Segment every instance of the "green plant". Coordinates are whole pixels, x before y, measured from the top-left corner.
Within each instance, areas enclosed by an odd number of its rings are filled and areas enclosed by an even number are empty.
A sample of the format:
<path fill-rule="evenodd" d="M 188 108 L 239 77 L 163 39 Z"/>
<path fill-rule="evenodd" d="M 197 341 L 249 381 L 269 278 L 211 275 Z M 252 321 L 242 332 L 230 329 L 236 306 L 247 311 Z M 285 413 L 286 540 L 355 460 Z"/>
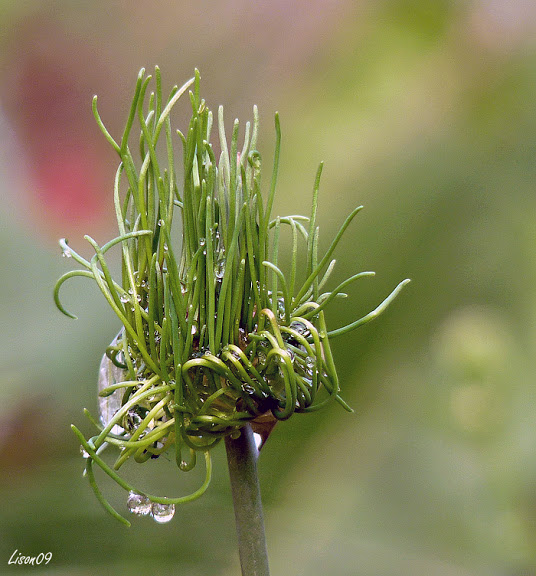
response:
<path fill-rule="evenodd" d="M 359 320 L 331 332 L 327 329 L 323 311 L 351 282 L 374 273 L 358 272 L 329 292 L 323 291 L 335 264 L 331 257 L 343 234 L 361 207 L 352 210 L 324 255 L 318 256 L 317 203 L 322 164 L 316 173 L 310 216 L 271 217 L 280 155 L 280 128 L 277 114 L 275 157 L 266 200 L 261 193 L 262 160 L 256 148 L 259 121 L 256 107 L 252 124 L 246 123 L 243 145 L 239 148 L 239 122 L 235 121 L 228 145 L 221 106 L 217 122 L 221 152 L 218 159 L 210 141 L 214 118 L 199 94 L 199 73 L 180 88 L 175 87 L 166 101 L 162 99 L 160 71 L 155 69 L 155 91 L 146 98 L 150 77 L 141 69 L 122 140 L 114 141 L 98 115 L 96 96 L 92 106 L 97 123 L 120 158 L 114 185 L 114 203 L 120 235 L 101 247 L 87 235 L 95 255 L 88 261 L 60 240 L 63 252 L 83 267 L 64 274 L 57 283 L 54 300 L 61 311 L 74 318 L 59 302 L 59 289 L 66 280 L 78 276 L 93 278 L 123 326 L 102 359 L 99 381 L 100 423 L 86 413 L 99 432 L 89 440 L 73 425 L 86 459 L 86 475 L 99 500 L 111 514 L 125 524 L 129 524 L 105 499 L 95 481 L 94 463 L 128 492 L 130 510 L 139 514 L 151 513 L 157 521 L 168 521 L 176 505 L 198 498 L 207 488 L 211 477 L 210 451 L 225 437 L 231 461 L 236 440 L 247 452 L 254 449 L 243 444 L 249 426 L 265 438 L 275 422 L 289 418 L 296 412 L 313 412 L 332 400 L 349 410 L 341 395 L 329 341 L 380 315 L 408 281 L 401 282 L 377 308 Z M 150 495 L 124 481 L 117 472 L 128 459 L 143 463 L 172 449 L 179 469 L 186 472 L 195 468 L 198 453 L 205 455 L 206 479 L 195 493 L 177 498 Z M 170 111 L 189 87 L 192 117 L 186 134 L 176 131 L 182 143 L 182 172 L 176 170 L 176 134 L 172 131 Z M 106 263 L 106 252 L 117 245 L 122 250 L 122 279 L 114 280 Z M 291 234 L 290 268 L 285 274 L 280 266 L 280 234 L 285 227 Z M 119 457 L 111 467 L 100 456 L 107 445 L 119 448 Z M 137 145 L 140 160 L 135 160 L 132 143 Z M 255 481 L 254 458 L 248 465 Z M 134 134 L 135 123 L 139 126 L 139 135 Z"/>

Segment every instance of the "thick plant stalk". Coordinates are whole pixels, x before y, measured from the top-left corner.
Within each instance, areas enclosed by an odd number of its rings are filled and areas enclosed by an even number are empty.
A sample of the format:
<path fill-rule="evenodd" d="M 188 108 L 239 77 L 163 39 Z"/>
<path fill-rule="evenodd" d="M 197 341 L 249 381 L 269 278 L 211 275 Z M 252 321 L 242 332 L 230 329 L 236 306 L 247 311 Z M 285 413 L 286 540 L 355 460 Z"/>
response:
<path fill-rule="evenodd" d="M 251 427 L 249 424 L 242 428 L 239 438 L 226 437 L 225 441 L 235 514 L 242 576 L 269 576 L 268 558 L 265 537 L 264 524 L 260 490 L 257 472 L 257 464 L 258 452 Z"/>

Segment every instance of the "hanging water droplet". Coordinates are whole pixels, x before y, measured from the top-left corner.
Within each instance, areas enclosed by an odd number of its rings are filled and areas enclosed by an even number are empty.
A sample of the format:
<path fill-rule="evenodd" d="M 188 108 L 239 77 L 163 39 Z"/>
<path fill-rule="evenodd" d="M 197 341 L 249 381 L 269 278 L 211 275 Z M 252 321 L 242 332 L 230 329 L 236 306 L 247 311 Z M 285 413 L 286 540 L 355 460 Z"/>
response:
<path fill-rule="evenodd" d="M 120 301 L 123 303 L 125 303 L 129 302 L 130 299 L 128 295 L 126 294 L 122 294 L 120 297 Z"/>
<path fill-rule="evenodd" d="M 70 258 L 72 257 L 72 253 L 70 248 L 66 246 L 66 247 L 63 248 L 62 253 L 62 257 L 66 258 Z"/>
<path fill-rule="evenodd" d="M 80 452 L 82 456 L 84 459 L 88 459 L 90 456 L 89 454 L 81 444 L 80 448 Z"/>
<path fill-rule="evenodd" d="M 99 370 L 98 383 L 98 392 L 112 385 L 125 381 L 127 377 L 127 371 L 115 365 L 105 353 L 102 358 Z M 121 407 L 122 401 L 123 391 L 119 389 L 107 396 L 99 396 L 98 399 L 100 419 L 101 423 L 106 426 Z M 122 338 L 122 330 L 112 342 L 110 346 L 118 346 Z M 111 431 L 114 435 L 123 433 L 123 428 L 116 424 Z"/>
<path fill-rule="evenodd" d="M 199 239 L 199 245 L 202 247 L 206 245 L 206 239 L 202 237 L 202 238 Z"/>
<path fill-rule="evenodd" d="M 151 515 L 157 523 L 164 523 L 169 522 L 173 518 L 175 511 L 175 504 L 170 504 L 152 503 L 151 510 Z"/>
<path fill-rule="evenodd" d="M 132 491 L 128 494 L 127 503 L 127 507 L 131 513 L 138 515 L 147 515 L 151 513 L 152 508 L 152 504 L 148 497 L 145 496 Z"/>
<path fill-rule="evenodd" d="M 165 223 L 163 219 L 159 219 L 158 222 L 158 226 L 160 226 L 160 227 L 164 225 Z"/>

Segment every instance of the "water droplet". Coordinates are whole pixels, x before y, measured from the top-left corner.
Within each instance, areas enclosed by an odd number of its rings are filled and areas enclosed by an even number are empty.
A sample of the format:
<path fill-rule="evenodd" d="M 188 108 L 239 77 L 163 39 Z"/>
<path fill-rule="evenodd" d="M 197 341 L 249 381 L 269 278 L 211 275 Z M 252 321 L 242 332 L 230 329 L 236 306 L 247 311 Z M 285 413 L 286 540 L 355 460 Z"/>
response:
<path fill-rule="evenodd" d="M 205 246 L 206 244 L 206 239 L 204 238 L 200 238 L 199 241 L 200 246 Z"/>
<path fill-rule="evenodd" d="M 254 433 L 254 440 L 258 451 L 260 450 L 263 444 L 263 439 L 260 433 Z"/>
<path fill-rule="evenodd" d="M 296 332 L 301 335 L 305 337 L 309 336 L 310 334 L 309 330 L 306 325 L 302 322 L 298 321 L 295 321 L 291 323 L 289 327 Z"/>
<path fill-rule="evenodd" d="M 121 349 L 121 351 L 119 351 L 115 357 L 115 359 L 116 363 L 125 366 L 125 362 L 126 362 L 124 353 Z"/>
<path fill-rule="evenodd" d="M 309 389 L 310 388 L 312 387 L 312 378 L 304 377 L 303 376 L 303 381 Z"/>
<path fill-rule="evenodd" d="M 137 429 L 141 423 L 143 419 L 137 411 L 132 407 L 127 413 L 123 421 L 123 424 L 126 429 L 133 431 Z"/>
<path fill-rule="evenodd" d="M 98 392 L 112 385 L 125 381 L 127 377 L 127 371 L 115 365 L 105 353 L 102 358 L 99 370 L 98 383 Z M 123 391 L 120 389 L 105 397 L 99 396 L 98 398 L 100 418 L 101 423 L 106 426 L 121 407 L 122 401 Z M 122 338 L 122 330 L 112 342 L 110 346 L 117 346 Z M 122 434 L 123 428 L 116 424 L 111 431 L 114 434 Z"/>
<path fill-rule="evenodd" d="M 123 294 L 120 296 L 120 300 L 122 303 L 126 303 L 130 300 L 128 295 L 127 294 Z"/>
<path fill-rule="evenodd" d="M 304 378 L 309 379 L 307 380 L 312 380 L 314 373 L 316 364 L 316 360 L 312 357 L 307 357 L 305 361 L 305 366 L 302 370 Z"/>
<path fill-rule="evenodd" d="M 257 357 L 259 364 L 261 367 L 265 365 L 267 360 L 267 357 L 265 353 L 261 351 L 257 353 Z"/>
<path fill-rule="evenodd" d="M 256 394 L 255 393 L 255 389 L 252 385 L 245 383 L 243 384 L 242 385 L 242 390 L 246 393 L 250 395 Z"/>
<path fill-rule="evenodd" d="M 198 330 L 197 331 L 197 326 L 196 324 L 192 324 L 191 330 L 191 334 L 194 335 L 196 334 Z"/>
<path fill-rule="evenodd" d="M 137 515 L 147 515 L 151 513 L 153 503 L 145 496 L 132 491 L 128 494 L 127 502 L 127 506 L 130 512 Z"/>
<path fill-rule="evenodd" d="M 82 456 L 84 459 L 88 459 L 90 457 L 88 453 L 81 444 L 80 448 L 80 452 Z"/>
<path fill-rule="evenodd" d="M 159 219 L 158 222 L 158 226 L 160 226 L 160 227 L 164 225 L 165 223 L 163 219 Z"/>
<path fill-rule="evenodd" d="M 62 251 L 62 257 L 66 258 L 70 258 L 72 257 L 72 253 L 69 247 L 64 247 Z"/>
<path fill-rule="evenodd" d="M 157 523 L 164 523 L 169 522 L 173 518 L 175 511 L 175 504 L 170 504 L 152 503 L 151 510 L 151 515 Z"/>

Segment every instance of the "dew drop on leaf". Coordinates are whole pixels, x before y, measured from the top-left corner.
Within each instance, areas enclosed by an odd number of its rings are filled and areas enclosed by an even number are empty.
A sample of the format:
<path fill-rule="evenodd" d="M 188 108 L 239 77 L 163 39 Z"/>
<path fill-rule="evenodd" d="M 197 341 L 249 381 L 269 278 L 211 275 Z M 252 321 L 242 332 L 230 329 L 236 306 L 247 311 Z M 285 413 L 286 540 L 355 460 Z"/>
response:
<path fill-rule="evenodd" d="M 225 261 L 223 258 L 222 260 L 218 260 L 215 265 L 214 270 L 215 277 L 219 280 L 220 280 L 224 277 L 225 271 Z"/>
<path fill-rule="evenodd" d="M 293 321 L 290 325 L 289 327 L 296 332 L 301 335 L 307 337 L 310 335 L 309 329 L 307 327 L 303 322 L 297 321 Z"/>

